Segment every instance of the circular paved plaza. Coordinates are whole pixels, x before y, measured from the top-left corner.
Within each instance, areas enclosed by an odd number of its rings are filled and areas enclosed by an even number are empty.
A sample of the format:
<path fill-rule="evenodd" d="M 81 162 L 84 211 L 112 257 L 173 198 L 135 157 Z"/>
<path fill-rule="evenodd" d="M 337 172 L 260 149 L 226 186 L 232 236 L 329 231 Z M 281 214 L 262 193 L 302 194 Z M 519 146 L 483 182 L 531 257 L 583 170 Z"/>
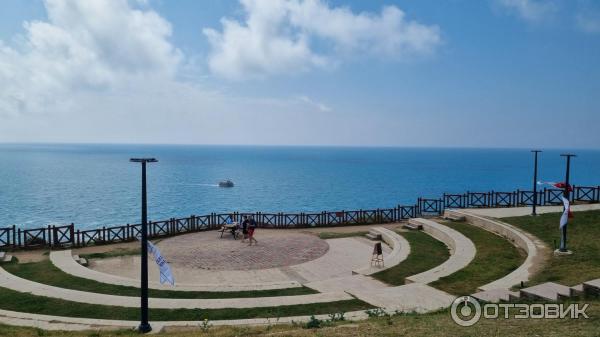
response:
<path fill-rule="evenodd" d="M 258 229 L 255 233 L 255 237 L 258 241 L 258 245 L 248 246 L 248 242 L 242 243 L 240 239 L 236 240 L 227 232 L 220 239 L 220 234 L 214 231 L 189 234 L 163 240 L 158 245 L 164 256 L 168 256 L 168 262 L 174 267 L 192 268 L 210 270 L 247 270 L 273 268 L 291 266 L 313 260 L 324 255 L 329 249 L 328 243 L 314 235 L 285 230 L 278 230 Z"/>

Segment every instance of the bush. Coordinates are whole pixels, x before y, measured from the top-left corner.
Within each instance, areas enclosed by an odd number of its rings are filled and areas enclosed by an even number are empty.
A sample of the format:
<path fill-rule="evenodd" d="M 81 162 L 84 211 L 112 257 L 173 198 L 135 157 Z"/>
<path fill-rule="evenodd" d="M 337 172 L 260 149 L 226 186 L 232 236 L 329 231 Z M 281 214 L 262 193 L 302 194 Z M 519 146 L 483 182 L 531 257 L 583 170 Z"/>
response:
<path fill-rule="evenodd" d="M 318 319 L 313 315 L 313 317 L 312 315 L 307 323 L 306 322 L 305 328 L 310 329 L 316 329 L 321 328 L 323 321 Z"/>

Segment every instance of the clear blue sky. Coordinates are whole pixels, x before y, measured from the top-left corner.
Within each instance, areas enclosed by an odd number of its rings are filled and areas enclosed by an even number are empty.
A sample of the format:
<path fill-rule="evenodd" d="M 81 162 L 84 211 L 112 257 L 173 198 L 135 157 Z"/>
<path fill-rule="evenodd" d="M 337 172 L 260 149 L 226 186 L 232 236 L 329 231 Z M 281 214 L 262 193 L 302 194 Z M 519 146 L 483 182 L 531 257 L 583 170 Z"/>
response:
<path fill-rule="evenodd" d="M 500 0 L 478 1 L 456 0 L 353 1 L 283 0 L 125 1 L 3 0 L 0 12 L 0 83 L 4 89 L 0 94 L 0 142 L 54 142 L 343 145 L 509 147 L 600 147 L 600 1 L 572 0 Z"/>

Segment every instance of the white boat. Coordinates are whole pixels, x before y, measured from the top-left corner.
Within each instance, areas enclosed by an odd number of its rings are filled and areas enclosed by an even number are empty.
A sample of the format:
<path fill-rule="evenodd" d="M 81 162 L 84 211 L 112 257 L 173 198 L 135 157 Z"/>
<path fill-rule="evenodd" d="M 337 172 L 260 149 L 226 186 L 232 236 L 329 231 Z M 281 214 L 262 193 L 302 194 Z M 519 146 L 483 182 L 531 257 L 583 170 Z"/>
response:
<path fill-rule="evenodd" d="M 228 187 L 226 188 L 234 187 L 234 183 L 231 180 L 227 179 L 228 180 L 221 181 L 218 183 L 219 187 Z"/>

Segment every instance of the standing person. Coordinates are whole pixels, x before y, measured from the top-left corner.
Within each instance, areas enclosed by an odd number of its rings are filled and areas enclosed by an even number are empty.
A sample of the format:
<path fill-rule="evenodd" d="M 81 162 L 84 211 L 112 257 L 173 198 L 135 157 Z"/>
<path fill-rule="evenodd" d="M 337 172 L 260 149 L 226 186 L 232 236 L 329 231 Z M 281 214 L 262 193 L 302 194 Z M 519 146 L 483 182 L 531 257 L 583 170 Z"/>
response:
<path fill-rule="evenodd" d="M 242 244 L 248 237 L 248 228 L 249 222 L 248 217 L 244 215 L 243 217 L 242 226 L 243 239 L 241 240 Z"/>
<path fill-rule="evenodd" d="M 251 246 L 253 241 L 254 241 L 255 245 L 258 243 L 256 239 L 254 237 L 254 233 L 257 226 L 257 224 L 255 220 L 251 217 L 249 222 L 248 233 L 249 242 L 249 246 Z"/>

